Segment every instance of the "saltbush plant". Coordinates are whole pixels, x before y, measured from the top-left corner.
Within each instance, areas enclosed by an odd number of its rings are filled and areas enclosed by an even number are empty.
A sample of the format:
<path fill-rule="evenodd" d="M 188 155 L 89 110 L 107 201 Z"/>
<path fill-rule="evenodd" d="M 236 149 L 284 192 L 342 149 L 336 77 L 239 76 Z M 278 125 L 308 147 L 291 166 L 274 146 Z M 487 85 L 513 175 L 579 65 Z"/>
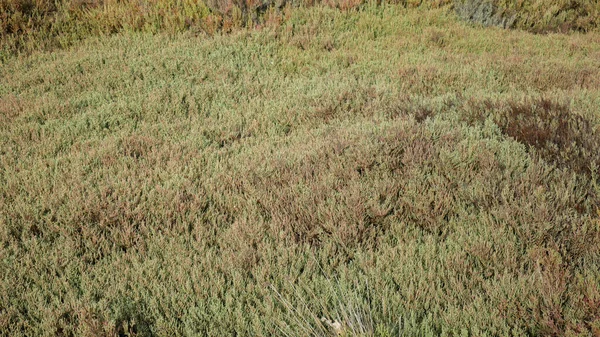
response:
<path fill-rule="evenodd" d="M 600 24 L 600 2 L 593 0 L 528 0 L 524 1 L 510 0 L 454 0 L 454 7 L 458 15 L 462 18 L 488 26 L 499 26 L 505 28 L 516 28 L 538 33 L 559 31 L 564 32 L 575 30 L 580 31 L 588 31 L 597 29 Z"/>

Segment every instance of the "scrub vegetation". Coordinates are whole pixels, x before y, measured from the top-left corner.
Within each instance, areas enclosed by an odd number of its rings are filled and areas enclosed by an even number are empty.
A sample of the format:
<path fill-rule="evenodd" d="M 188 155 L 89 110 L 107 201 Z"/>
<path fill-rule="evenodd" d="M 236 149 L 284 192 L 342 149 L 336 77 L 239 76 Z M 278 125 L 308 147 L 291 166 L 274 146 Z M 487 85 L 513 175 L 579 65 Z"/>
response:
<path fill-rule="evenodd" d="M 256 26 L 231 30 L 168 32 L 153 23 L 170 18 L 161 14 L 139 24 L 153 29 L 94 35 L 61 49 L 6 55 L 0 69 L 0 336 L 562 336 L 599 336 L 600 328 L 600 32 L 541 33 L 476 26 L 461 20 L 449 9 L 371 3 L 347 11 L 322 5 L 267 12 Z"/>
<path fill-rule="evenodd" d="M 600 22 L 600 2 L 592 0 L 466 0 L 453 0 L 456 11 L 462 18 L 488 25 L 492 25 L 507 28 L 517 28 L 537 33 L 556 31 L 567 32 L 573 30 L 586 31 L 599 28 Z"/>
<path fill-rule="evenodd" d="M 345 11 L 359 9 L 371 2 L 393 4 L 408 8 L 443 8 L 454 11 L 463 19 L 485 25 L 500 26 L 506 28 L 515 28 L 536 33 L 598 30 L 600 26 L 600 3 L 596 0 L 385 0 L 182 0 L 0 0 L 0 61 L 15 52 L 30 52 L 34 50 L 63 48 L 89 36 L 105 36 L 124 31 L 153 33 L 162 32 L 176 33 L 186 31 L 201 33 L 230 32 L 235 28 L 261 26 L 267 21 L 281 20 L 288 16 L 285 9 L 323 5 Z"/>

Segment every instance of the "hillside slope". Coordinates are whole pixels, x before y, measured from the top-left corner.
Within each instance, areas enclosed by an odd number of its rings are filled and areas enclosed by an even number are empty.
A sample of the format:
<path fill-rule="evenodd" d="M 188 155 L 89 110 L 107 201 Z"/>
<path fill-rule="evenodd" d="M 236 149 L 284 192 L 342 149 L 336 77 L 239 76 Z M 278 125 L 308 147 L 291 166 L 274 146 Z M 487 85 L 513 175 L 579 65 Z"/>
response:
<path fill-rule="evenodd" d="M 334 335 L 334 331 L 320 319 L 337 320 L 348 335 L 437 335 L 518 336 L 585 335 L 600 334 L 600 190 L 596 166 L 600 163 L 600 34 L 532 35 L 524 32 L 474 28 L 457 21 L 444 10 L 409 10 L 396 6 L 368 7 L 348 13 L 320 7 L 292 11 L 287 21 L 270 20 L 261 28 L 220 36 L 121 34 L 108 38 L 87 40 L 67 50 L 10 58 L 0 69 L 0 322 L 0 336 L 197 336 Z"/>

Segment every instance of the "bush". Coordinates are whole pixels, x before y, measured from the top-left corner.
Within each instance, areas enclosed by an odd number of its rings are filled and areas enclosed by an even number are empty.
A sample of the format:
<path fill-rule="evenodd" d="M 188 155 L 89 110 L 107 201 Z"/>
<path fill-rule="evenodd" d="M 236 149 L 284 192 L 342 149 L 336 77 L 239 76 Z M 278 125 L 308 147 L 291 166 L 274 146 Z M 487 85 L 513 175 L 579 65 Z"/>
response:
<path fill-rule="evenodd" d="M 458 0 L 455 4 L 455 9 L 459 17 L 488 26 L 498 26 L 504 28 L 509 28 L 513 26 L 517 15 L 513 12 L 500 9 L 493 3 L 489 0 Z"/>
<path fill-rule="evenodd" d="M 594 122 L 580 116 L 573 112 L 568 104 L 554 101 L 546 98 L 538 98 L 521 102 L 514 101 L 502 102 L 495 102 L 488 100 L 481 102 L 469 102 L 471 111 L 467 114 L 471 121 L 476 120 L 483 122 L 489 112 L 493 111 L 492 119 L 500 128 L 504 134 L 533 149 L 546 161 L 565 169 L 589 176 L 593 176 L 592 163 L 600 163 L 600 154 L 597 150 L 600 146 L 600 133 L 595 129 Z"/>
<path fill-rule="evenodd" d="M 600 23 L 600 2 L 592 0 L 530 0 L 526 1 L 506 0 L 454 0 L 455 11 L 461 18 L 488 26 L 498 26 L 506 28 L 517 28 L 539 33 L 555 31 L 565 32 L 570 30 L 583 31 L 588 31 L 597 29 Z"/>
<path fill-rule="evenodd" d="M 1 53 L 5 55 L 21 51 L 28 51 L 66 46 L 85 37 L 110 34 L 125 30 L 151 32 L 180 32 L 195 27 L 199 28 L 206 26 L 206 22 L 211 20 L 209 6 L 202 0 L 180 0 L 176 1 L 154 0 L 129 1 L 107 0 L 61 0 L 57 1 L 47 0 L 0 0 L 0 39 Z"/>

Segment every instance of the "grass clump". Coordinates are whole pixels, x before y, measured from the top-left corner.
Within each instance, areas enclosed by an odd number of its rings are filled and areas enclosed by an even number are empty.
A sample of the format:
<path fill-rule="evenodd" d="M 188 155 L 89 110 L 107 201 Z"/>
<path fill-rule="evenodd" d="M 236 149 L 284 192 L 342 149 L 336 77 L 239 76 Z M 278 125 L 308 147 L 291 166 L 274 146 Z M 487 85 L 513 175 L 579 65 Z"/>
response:
<path fill-rule="evenodd" d="M 0 336 L 112 336 L 335 335 L 339 330 L 350 335 L 583 336 L 597 334 L 600 328 L 600 195 L 597 157 L 600 96 L 599 33 L 536 35 L 516 30 L 491 30 L 465 25 L 444 9 L 408 9 L 401 5 L 365 5 L 361 11 L 339 11 L 326 6 L 290 10 L 288 20 L 267 22 L 260 28 L 209 37 L 186 34 L 127 33 L 85 41 L 63 50 L 8 57 L 0 70 L 0 295 Z"/>

